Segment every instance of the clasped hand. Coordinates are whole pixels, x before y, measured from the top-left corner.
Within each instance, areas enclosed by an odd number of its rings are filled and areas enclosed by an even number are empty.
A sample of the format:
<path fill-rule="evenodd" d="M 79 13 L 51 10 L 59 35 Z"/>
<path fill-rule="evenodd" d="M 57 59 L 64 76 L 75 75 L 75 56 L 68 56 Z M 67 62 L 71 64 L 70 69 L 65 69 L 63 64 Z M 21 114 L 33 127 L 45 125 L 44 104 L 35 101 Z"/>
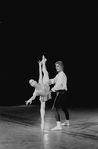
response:
<path fill-rule="evenodd" d="M 53 92 L 55 92 L 55 89 L 53 88 L 50 90 Z"/>

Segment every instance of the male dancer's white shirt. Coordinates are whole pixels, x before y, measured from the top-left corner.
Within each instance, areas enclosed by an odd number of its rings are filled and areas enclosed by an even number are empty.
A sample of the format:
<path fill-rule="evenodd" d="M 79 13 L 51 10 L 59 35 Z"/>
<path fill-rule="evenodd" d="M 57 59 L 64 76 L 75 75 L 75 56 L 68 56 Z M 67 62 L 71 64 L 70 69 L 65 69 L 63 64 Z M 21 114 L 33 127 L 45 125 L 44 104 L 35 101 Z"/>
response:
<path fill-rule="evenodd" d="M 52 87 L 52 91 L 56 92 L 54 91 L 59 90 L 66 90 L 67 92 L 67 78 L 64 72 L 62 71 L 60 71 L 56 76 L 55 78 L 51 79 L 50 78 L 51 84 L 55 84 L 53 88 Z"/>

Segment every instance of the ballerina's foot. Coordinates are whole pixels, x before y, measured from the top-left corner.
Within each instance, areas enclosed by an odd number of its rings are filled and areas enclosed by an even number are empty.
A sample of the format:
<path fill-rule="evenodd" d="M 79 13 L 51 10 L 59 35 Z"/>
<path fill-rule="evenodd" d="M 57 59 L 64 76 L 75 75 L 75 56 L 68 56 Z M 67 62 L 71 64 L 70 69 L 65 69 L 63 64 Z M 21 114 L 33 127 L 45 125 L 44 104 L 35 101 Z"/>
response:
<path fill-rule="evenodd" d="M 41 125 L 41 129 L 43 130 L 45 126 L 44 122 L 42 122 Z"/>
<path fill-rule="evenodd" d="M 46 62 L 47 60 L 43 54 L 42 61 L 42 62 Z"/>

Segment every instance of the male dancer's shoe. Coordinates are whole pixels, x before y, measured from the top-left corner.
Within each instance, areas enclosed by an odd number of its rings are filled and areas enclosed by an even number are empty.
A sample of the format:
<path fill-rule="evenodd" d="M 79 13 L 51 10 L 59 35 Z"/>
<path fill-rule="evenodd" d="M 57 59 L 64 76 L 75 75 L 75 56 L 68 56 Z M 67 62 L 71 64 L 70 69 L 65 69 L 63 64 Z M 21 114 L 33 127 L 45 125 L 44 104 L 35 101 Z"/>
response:
<path fill-rule="evenodd" d="M 65 122 L 60 125 L 64 126 L 70 126 L 69 120 L 66 120 Z"/>
<path fill-rule="evenodd" d="M 61 122 L 57 121 L 57 126 L 51 129 L 52 130 L 62 130 Z"/>

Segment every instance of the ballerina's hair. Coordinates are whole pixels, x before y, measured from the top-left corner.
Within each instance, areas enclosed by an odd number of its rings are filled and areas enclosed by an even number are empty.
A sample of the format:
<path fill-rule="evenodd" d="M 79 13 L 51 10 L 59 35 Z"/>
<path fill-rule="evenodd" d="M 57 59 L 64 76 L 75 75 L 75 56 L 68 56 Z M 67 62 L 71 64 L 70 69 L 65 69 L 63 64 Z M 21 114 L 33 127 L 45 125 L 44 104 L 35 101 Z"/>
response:
<path fill-rule="evenodd" d="M 30 84 L 35 81 L 32 79 L 30 79 L 29 82 Z"/>

